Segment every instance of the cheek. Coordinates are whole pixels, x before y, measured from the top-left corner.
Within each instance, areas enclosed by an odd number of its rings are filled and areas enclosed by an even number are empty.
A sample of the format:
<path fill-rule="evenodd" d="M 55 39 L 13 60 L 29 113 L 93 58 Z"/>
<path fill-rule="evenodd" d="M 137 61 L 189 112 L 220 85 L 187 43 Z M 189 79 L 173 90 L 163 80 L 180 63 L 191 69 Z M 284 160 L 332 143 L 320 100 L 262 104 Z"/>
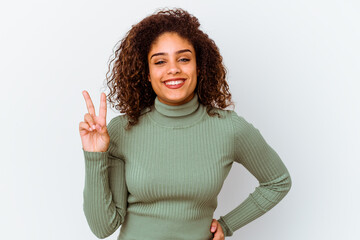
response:
<path fill-rule="evenodd" d="M 186 72 L 186 74 L 193 77 L 193 76 L 197 75 L 197 72 L 196 65 L 186 65 L 185 67 L 184 65 L 183 72 Z"/>
<path fill-rule="evenodd" d="M 163 76 L 163 71 L 161 69 L 157 68 L 157 69 L 155 68 L 151 69 L 150 67 L 149 72 L 149 76 L 150 76 L 152 80 L 161 80 L 162 74 Z"/>
<path fill-rule="evenodd" d="M 197 75 L 197 71 L 196 67 L 194 68 L 192 68 L 191 71 L 191 76 L 195 79 L 196 79 L 198 74 Z"/>

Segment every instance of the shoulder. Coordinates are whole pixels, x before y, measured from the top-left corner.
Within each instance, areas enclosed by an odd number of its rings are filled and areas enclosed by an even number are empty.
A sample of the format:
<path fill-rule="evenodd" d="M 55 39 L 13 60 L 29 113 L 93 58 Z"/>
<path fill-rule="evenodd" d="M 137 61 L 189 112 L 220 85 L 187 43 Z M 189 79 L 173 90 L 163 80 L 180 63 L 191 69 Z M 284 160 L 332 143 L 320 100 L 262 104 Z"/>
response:
<path fill-rule="evenodd" d="M 233 126 L 233 130 L 236 137 L 240 138 L 241 137 L 248 137 L 255 134 L 255 135 L 259 134 L 259 130 L 256 128 L 255 128 L 253 124 L 247 120 L 244 116 L 239 114 L 233 110 L 229 110 L 229 117 L 231 120 Z"/>
<path fill-rule="evenodd" d="M 212 108 L 210 111 L 210 113 L 216 114 L 210 117 L 213 119 L 220 120 L 225 120 L 223 121 L 229 122 L 233 125 L 237 127 L 242 126 L 240 125 L 245 125 L 248 123 L 243 116 L 239 115 L 238 113 L 233 110 L 228 109 Z"/>
<path fill-rule="evenodd" d="M 251 131 L 253 130 L 253 125 L 247 121 L 244 117 L 233 110 L 214 108 L 209 112 L 211 112 L 217 114 L 215 115 L 210 117 L 210 116 L 207 118 L 212 120 L 210 121 L 214 121 L 219 124 L 224 124 L 231 127 L 232 131 L 236 134 L 241 134 L 242 132 Z"/>
<path fill-rule="evenodd" d="M 112 118 L 108 124 L 108 125 L 115 126 L 113 125 L 120 126 L 125 126 L 129 120 L 127 114 L 122 114 L 117 116 L 116 116 Z M 140 113 L 139 119 L 141 118 L 149 112 L 150 112 L 152 107 L 147 107 L 143 109 L 142 109 Z"/>
<path fill-rule="evenodd" d="M 119 115 L 112 118 L 107 125 L 108 131 L 110 132 L 117 131 L 125 126 L 127 122 L 127 118 L 126 114 L 122 114 L 124 115 Z"/>
<path fill-rule="evenodd" d="M 226 119 L 227 119 L 233 123 L 234 125 L 243 126 L 250 124 L 244 117 L 233 110 L 221 109 L 217 108 L 213 108 L 211 111 L 219 114 L 219 118 Z"/>
<path fill-rule="evenodd" d="M 244 117 L 233 110 L 230 110 L 230 117 L 233 122 L 235 125 L 244 126 L 250 124 L 245 118 L 246 117 Z"/>
<path fill-rule="evenodd" d="M 223 109 L 212 107 L 210 111 L 209 110 L 210 114 L 212 113 L 214 118 L 219 119 L 230 119 L 231 117 L 231 112 L 232 110 Z M 201 105 L 203 108 L 205 112 L 207 111 L 207 107 L 205 105 Z"/>
<path fill-rule="evenodd" d="M 220 109 L 218 108 L 212 108 L 211 112 L 219 114 L 211 117 L 209 115 L 206 120 L 212 123 L 211 125 L 223 130 L 227 129 L 232 136 L 236 139 L 241 141 L 250 139 L 259 136 L 260 134 L 259 130 L 252 125 L 254 124 L 251 123 L 242 115 L 233 110 Z"/>

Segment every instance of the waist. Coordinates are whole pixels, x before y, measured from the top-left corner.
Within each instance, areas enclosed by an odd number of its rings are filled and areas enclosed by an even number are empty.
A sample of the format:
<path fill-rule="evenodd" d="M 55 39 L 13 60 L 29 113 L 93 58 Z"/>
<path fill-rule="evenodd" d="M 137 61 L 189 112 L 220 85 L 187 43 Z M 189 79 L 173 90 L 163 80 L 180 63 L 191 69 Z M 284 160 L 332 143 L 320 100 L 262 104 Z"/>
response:
<path fill-rule="evenodd" d="M 212 220 L 212 216 L 206 217 L 199 219 L 186 219 L 164 218 L 153 216 L 140 215 L 129 212 L 127 212 L 125 219 L 121 227 L 120 233 L 117 240 L 167 240 L 209 240 L 213 238 L 213 234 L 210 232 L 210 228 Z"/>

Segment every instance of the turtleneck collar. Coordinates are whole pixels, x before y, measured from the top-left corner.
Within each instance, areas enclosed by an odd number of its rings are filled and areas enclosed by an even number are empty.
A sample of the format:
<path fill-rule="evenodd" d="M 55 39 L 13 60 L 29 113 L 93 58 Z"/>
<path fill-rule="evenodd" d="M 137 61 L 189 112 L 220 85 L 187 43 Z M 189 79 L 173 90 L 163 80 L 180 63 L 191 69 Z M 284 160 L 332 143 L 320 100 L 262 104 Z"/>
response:
<path fill-rule="evenodd" d="M 202 119 L 204 112 L 204 107 L 198 100 L 198 96 L 196 92 L 194 96 L 189 102 L 181 105 L 170 105 L 160 102 L 158 96 L 156 97 L 150 113 L 151 119 L 163 126 L 173 128 L 181 128 L 188 127 L 195 124 Z"/>

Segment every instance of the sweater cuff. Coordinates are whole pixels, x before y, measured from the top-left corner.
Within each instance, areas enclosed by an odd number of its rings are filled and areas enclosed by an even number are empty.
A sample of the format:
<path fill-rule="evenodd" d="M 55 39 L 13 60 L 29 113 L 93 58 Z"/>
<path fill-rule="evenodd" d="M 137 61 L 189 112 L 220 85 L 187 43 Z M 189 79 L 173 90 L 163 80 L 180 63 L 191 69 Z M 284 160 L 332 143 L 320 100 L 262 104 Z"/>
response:
<path fill-rule="evenodd" d="M 232 236 L 233 234 L 233 232 L 228 226 L 223 218 L 223 216 L 219 216 L 221 217 L 217 220 L 221 226 L 224 233 L 225 237 L 228 236 Z"/>
<path fill-rule="evenodd" d="M 86 160 L 94 161 L 99 160 L 106 160 L 108 156 L 109 152 L 109 148 L 106 152 L 93 152 L 87 151 L 82 148 L 84 156 Z"/>

